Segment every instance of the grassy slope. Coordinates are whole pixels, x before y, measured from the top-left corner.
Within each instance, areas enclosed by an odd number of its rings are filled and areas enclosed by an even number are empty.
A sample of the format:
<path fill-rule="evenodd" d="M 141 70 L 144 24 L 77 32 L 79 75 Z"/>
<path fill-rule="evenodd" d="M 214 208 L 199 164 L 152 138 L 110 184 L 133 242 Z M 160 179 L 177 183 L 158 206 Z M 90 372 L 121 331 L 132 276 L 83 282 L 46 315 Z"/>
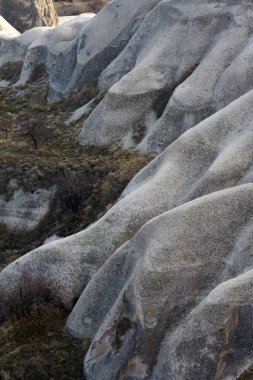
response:
<path fill-rule="evenodd" d="M 47 87 L 45 81 L 16 89 L 1 89 L 0 94 L 1 112 L 0 117 L 0 125 L 10 125 L 7 139 L 4 131 L 0 132 L 0 195 L 4 194 L 8 199 L 12 195 L 8 185 L 9 181 L 14 178 L 20 187 L 27 191 L 34 191 L 38 188 L 48 188 L 55 186 L 57 190 L 56 196 L 52 202 L 50 213 L 36 230 L 29 234 L 18 234 L 13 231 L 8 231 L 4 226 L 0 224 L 0 266 L 2 267 L 20 255 L 42 244 L 45 239 L 54 234 L 64 237 L 82 230 L 99 218 L 116 200 L 124 188 L 137 171 L 149 161 L 150 157 L 146 155 L 141 155 L 134 151 L 121 150 L 117 147 L 93 147 L 81 146 L 78 142 L 78 136 L 84 119 L 67 127 L 64 122 L 71 112 L 88 101 L 97 94 L 95 88 L 91 86 L 81 93 L 76 94 L 70 102 L 62 102 L 55 104 L 46 103 Z M 53 135 L 46 141 L 39 141 L 38 149 L 34 149 L 33 142 L 20 137 L 20 131 L 22 127 L 19 122 L 19 116 L 24 113 L 28 115 L 34 115 Z M 75 202 L 78 197 L 77 209 L 71 208 L 71 196 Z"/>
<path fill-rule="evenodd" d="M 51 211 L 33 234 L 18 234 L 0 225 L 0 263 L 2 267 L 26 252 L 41 244 L 45 238 L 54 234 L 65 236 L 81 230 L 99 218 L 116 200 L 133 175 L 151 159 L 147 156 L 141 155 L 134 151 L 124 151 L 116 147 L 87 147 L 79 145 L 78 137 L 83 121 L 82 120 L 70 126 L 65 126 L 64 121 L 72 111 L 82 105 L 96 95 L 96 89 L 92 86 L 75 95 L 71 101 L 52 104 L 46 102 L 47 89 L 46 80 L 15 89 L 0 89 L 0 125 L 8 125 L 10 129 L 6 140 L 4 131 L 0 132 L 0 193 L 7 197 L 13 196 L 7 185 L 9 180 L 14 178 L 20 187 L 26 190 L 37 190 L 35 188 L 56 186 L 58 190 L 55 198 L 51 205 Z M 43 306 L 41 311 L 33 310 L 31 314 L 25 314 L 20 320 L 4 323 L 0 328 L 0 379 L 82 379 L 82 361 L 88 342 L 76 342 L 64 332 L 64 325 L 67 315 L 65 311 L 53 306 Z M 39 143 L 38 149 L 34 149 L 31 141 L 18 137 L 22 128 L 18 120 L 19 114 L 32 115 L 33 113 L 54 136 L 47 140 Z M 66 173 L 77 182 L 78 192 L 82 194 L 78 208 L 75 212 L 67 206 L 66 195 L 74 191 L 69 184 L 65 184 Z"/>

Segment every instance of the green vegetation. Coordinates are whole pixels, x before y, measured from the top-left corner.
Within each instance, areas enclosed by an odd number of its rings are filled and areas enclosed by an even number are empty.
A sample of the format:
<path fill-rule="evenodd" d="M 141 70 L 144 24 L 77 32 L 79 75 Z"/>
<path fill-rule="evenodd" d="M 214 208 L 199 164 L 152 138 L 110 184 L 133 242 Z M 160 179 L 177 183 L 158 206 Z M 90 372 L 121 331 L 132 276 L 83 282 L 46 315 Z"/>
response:
<path fill-rule="evenodd" d="M 67 126 L 63 123 L 74 110 L 95 97 L 100 101 L 95 84 L 90 86 L 75 94 L 68 100 L 52 104 L 47 104 L 47 83 L 42 69 L 33 74 L 37 82 L 13 88 L 0 88 L 0 195 L 10 200 L 14 190 L 9 184 L 12 179 L 20 189 L 33 192 L 40 188 L 56 188 L 55 196 L 51 203 L 50 211 L 35 231 L 27 233 L 16 233 L 0 223 L 0 267 L 3 267 L 20 256 L 42 244 L 45 239 L 54 234 L 63 237 L 82 230 L 103 215 L 115 202 L 124 188 L 137 171 L 151 160 L 150 156 L 140 154 L 133 150 L 126 151 L 116 147 L 81 146 L 77 141 L 84 120 L 83 118 L 74 124 Z M 83 379 L 82 370 L 82 361 L 89 342 L 74 341 L 63 329 L 68 313 L 57 304 L 49 302 L 47 305 L 39 303 L 19 315 L 19 319 L 2 324 L 0 328 L 0 378 L 5 380 L 34 379 Z M 28 134 L 28 128 L 38 126 L 36 146 Z"/>

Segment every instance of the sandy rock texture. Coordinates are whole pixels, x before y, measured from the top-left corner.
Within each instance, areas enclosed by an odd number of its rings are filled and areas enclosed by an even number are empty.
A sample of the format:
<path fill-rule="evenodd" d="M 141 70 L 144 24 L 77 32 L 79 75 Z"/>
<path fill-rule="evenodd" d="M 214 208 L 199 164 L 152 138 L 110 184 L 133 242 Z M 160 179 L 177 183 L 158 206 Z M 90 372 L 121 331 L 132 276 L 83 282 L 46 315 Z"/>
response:
<path fill-rule="evenodd" d="M 36 26 L 58 26 L 58 21 L 54 6 L 53 0 L 0 0 L 0 15 L 6 19 L 11 25 L 19 31 L 23 32 L 27 30 Z"/>
<path fill-rule="evenodd" d="M 80 233 L 49 243 L 29 253 L 7 266 L 0 274 L 1 318 L 8 318 L 13 306 L 10 301 L 18 297 L 21 287 L 27 294 L 34 285 L 49 289 L 71 310 L 67 323 L 67 330 L 77 338 L 90 337 L 92 342 L 84 360 L 84 372 L 87 380 L 197 380 L 218 380 L 237 379 L 253 362 L 252 328 L 253 230 L 253 104 L 252 64 L 253 2 L 236 0 L 222 1 L 179 0 L 147 1 L 114 0 L 90 21 L 82 25 L 82 16 L 52 30 L 35 29 L 38 36 L 21 51 L 20 39 L 30 41 L 28 32 L 16 38 L 7 39 L 0 45 L 0 61 L 3 57 L 2 46 L 12 59 L 15 55 L 14 42 L 24 63 L 19 81 L 25 83 L 31 71 L 39 62 L 45 64 L 49 75 L 49 99 L 55 99 L 68 96 L 86 84 L 96 81 L 104 97 L 85 122 L 80 138 L 83 144 L 117 144 L 157 153 L 156 158 L 136 175 L 126 188 L 117 203 L 99 220 Z M 29 278 L 29 288 L 24 288 L 23 277 Z"/>

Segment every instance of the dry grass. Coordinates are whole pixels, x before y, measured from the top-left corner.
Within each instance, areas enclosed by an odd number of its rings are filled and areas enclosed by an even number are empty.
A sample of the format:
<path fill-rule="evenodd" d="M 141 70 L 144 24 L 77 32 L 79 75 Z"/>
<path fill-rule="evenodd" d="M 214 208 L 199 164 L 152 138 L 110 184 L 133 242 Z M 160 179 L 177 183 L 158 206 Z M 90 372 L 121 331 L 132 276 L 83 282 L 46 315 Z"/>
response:
<path fill-rule="evenodd" d="M 82 341 L 72 339 L 66 332 L 64 328 L 68 313 L 60 304 L 57 299 L 50 294 L 50 289 L 47 288 L 43 289 L 37 285 L 31 282 L 32 270 L 27 266 L 23 272 L 22 279 L 22 286 L 18 292 L 10 297 L 8 301 L 12 303 L 12 318 L 0 326 L 0 378 L 4 380 L 57 379 L 84 379 L 82 371 L 82 361 L 90 342 L 86 339 Z M 33 296 L 33 304 L 28 297 L 28 294 Z"/>
<path fill-rule="evenodd" d="M 62 16 L 77 15 L 83 13 L 90 12 L 97 13 L 105 6 L 108 1 L 108 0 L 75 0 L 71 1 L 55 1 L 55 6 L 58 16 Z"/>
<path fill-rule="evenodd" d="M 74 340 L 65 332 L 64 327 L 67 315 L 65 311 L 57 307 L 48 305 L 39 309 L 35 309 L 30 313 L 25 315 L 21 319 L 5 323 L 0 326 L 0 378 L 3 380 L 44 380 L 48 379 L 71 380 L 79 380 L 84 379 L 82 371 L 82 364 L 84 356 L 89 344 L 88 340 L 80 341 Z"/>
<path fill-rule="evenodd" d="M 46 103 L 47 88 L 46 81 L 35 84 L 30 84 L 24 87 L 0 90 L 0 101 L 1 109 L 0 124 L 9 125 L 7 140 L 5 131 L 0 129 L 0 193 L 9 198 L 13 195 L 8 188 L 8 184 L 11 179 L 15 179 L 19 186 L 26 191 L 32 191 L 42 187 L 46 188 L 57 187 L 57 194 L 51 205 L 51 212 L 35 232 L 28 234 L 19 234 L 13 231 L 8 231 L 4 226 L 0 224 L 0 266 L 4 266 L 20 255 L 42 244 L 45 238 L 54 234 L 64 237 L 83 229 L 96 220 L 114 203 L 134 174 L 149 161 L 151 156 L 140 154 L 133 150 L 128 151 L 115 147 L 107 147 L 83 146 L 78 143 L 78 138 L 84 119 L 67 127 L 64 122 L 75 109 L 87 102 L 97 94 L 95 86 L 91 86 L 74 95 L 72 100 L 51 104 Z M 20 116 L 24 117 L 26 114 L 38 119 L 45 129 L 51 132 L 51 138 L 39 141 L 38 149 L 34 149 L 33 142 L 26 138 L 22 139 Z"/>
<path fill-rule="evenodd" d="M 9 263 L 28 251 L 42 244 L 45 238 L 52 235 L 65 236 L 81 230 L 99 218 L 116 200 L 128 182 L 138 170 L 150 161 L 151 157 L 133 151 L 124 151 L 117 147 L 85 147 L 78 144 L 78 136 L 84 120 L 66 127 L 64 122 L 70 113 L 97 95 L 96 86 L 90 86 L 77 93 L 68 101 L 51 104 L 46 103 L 47 89 L 46 79 L 42 79 L 39 83 L 32 83 L 26 86 L 6 89 L 0 89 L 0 123 L 8 126 L 8 137 L 4 128 L 0 131 L 0 195 L 4 195 L 7 199 L 13 195 L 8 186 L 10 180 L 15 179 L 19 187 L 27 191 L 36 191 L 37 188 L 57 186 L 57 194 L 51 205 L 49 214 L 36 230 L 26 234 L 8 230 L 5 226 L 0 224 L 0 266 L 4 267 Z M 83 379 L 82 368 L 83 357 L 88 347 L 88 341 L 80 342 L 71 338 L 63 329 L 68 314 L 56 302 L 49 299 L 47 306 L 42 301 L 41 294 L 37 295 L 35 304 L 24 304 L 25 298 L 24 290 L 22 289 L 21 302 L 11 301 L 15 306 L 13 314 L 19 315 L 19 319 L 4 323 L 0 328 L 0 378 L 4 380 L 38 380 L 43 379 L 76 380 Z M 52 138 L 41 141 L 36 150 L 30 140 L 20 138 L 20 114 L 28 116 L 32 113 L 44 126 L 52 132 Z M 73 202 L 73 198 L 79 202 L 77 206 Z"/>

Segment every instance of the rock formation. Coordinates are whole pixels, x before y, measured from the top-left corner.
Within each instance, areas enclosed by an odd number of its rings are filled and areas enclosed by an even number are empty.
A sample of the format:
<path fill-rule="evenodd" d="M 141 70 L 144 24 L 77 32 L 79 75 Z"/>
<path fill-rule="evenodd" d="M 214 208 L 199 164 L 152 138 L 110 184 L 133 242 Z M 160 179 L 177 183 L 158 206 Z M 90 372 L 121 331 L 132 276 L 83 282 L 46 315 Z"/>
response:
<path fill-rule="evenodd" d="M 6 34 L 12 36 L 10 37 L 15 37 L 19 35 L 20 33 L 13 27 L 1 16 L 0 17 L 0 32 L 2 37 L 2 34 Z"/>
<path fill-rule="evenodd" d="M 53 0 L 0 0 L 0 15 L 6 19 L 9 23 L 19 31 L 23 32 L 33 27 L 38 26 L 57 26 L 58 24 L 57 16 L 54 7 Z"/>
<path fill-rule="evenodd" d="M 118 202 L 97 222 L 78 234 L 45 245 L 29 253 L 7 266 L 0 275 L 1 302 L 3 306 L 2 317 L 7 318 L 14 306 L 10 303 L 20 291 L 29 292 L 21 281 L 29 271 L 30 289 L 35 284 L 50 289 L 71 311 L 67 324 L 70 333 L 79 338 L 90 337 L 92 342 L 84 361 L 84 372 L 88 380 L 149 379 L 158 380 L 207 380 L 236 379 L 253 361 L 251 326 L 253 303 L 252 295 L 253 283 L 253 101 L 252 64 L 253 6 L 250 1 L 175 0 L 151 1 L 114 0 L 82 28 L 73 21 L 69 30 L 64 23 L 60 28 L 42 32 L 20 53 L 20 39 L 28 40 L 28 33 L 8 41 L 8 59 L 15 59 L 14 45 L 24 63 L 20 81 L 25 84 L 33 67 L 43 61 L 49 74 L 49 98 L 54 99 L 71 93 L 96 80 L 104 98 L 91 114 L 83 127 L 81 142 L 87 144 L 122 144 L 146 151 L 161 152 L 149 165 L 141 170 L 126 188 Z M 68 43 L 63 37 L 69 31 Z"/>
<path fill-rule="evenodd" d="M 18 231 L 22 231 L 27 232 L 35 229 L 47 214 L 49 210 L 49 206 L 54 194 L 54 190 L 48 191 L 45 189 L 39 189 L 35 192 L 24 192 L 23 190 L 15 188 L 13 192 L 11 199 L 7 200 L 2 196 L 0 196 L 0 222 L 5 224 L 9 229 Z"/>

